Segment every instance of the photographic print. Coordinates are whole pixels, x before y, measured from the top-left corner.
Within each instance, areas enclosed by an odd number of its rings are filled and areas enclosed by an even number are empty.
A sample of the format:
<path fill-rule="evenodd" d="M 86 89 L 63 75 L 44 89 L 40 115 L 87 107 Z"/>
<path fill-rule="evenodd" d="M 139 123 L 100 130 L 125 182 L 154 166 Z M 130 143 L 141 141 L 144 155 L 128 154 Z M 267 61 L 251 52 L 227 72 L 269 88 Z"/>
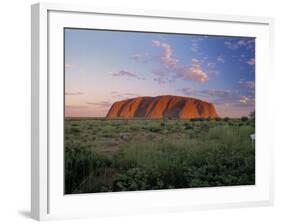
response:
<path fill-rule="evenodd" d="M 64 189 L 65 194 L 131 191 L 228 186 L 255 185 L 255 38 L 251 37 L 220 36 L 189 34 L 163 33 L 68 28 L 67 28 L 64 28 Z"/>

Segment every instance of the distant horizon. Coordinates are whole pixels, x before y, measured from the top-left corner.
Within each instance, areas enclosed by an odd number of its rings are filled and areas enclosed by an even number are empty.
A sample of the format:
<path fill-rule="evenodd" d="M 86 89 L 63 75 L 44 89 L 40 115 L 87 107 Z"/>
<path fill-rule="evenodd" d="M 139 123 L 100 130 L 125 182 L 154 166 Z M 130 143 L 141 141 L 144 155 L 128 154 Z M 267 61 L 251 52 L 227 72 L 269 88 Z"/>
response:
<path fill-rule="evenodd" d="M 247 37 L 237 37 L 179 34 L 96 30 L 82 29 L 72 29 L 66 28 L 65 34 L 65 118 L 105 118 L 107 113 L 114 102 L 144 96 L 153 97 L 163 95 L 169 95 L 194 98 L 213 104 L 220 117 L 238 118 L 244 116 L 255 110 L 255 38 Z"/>

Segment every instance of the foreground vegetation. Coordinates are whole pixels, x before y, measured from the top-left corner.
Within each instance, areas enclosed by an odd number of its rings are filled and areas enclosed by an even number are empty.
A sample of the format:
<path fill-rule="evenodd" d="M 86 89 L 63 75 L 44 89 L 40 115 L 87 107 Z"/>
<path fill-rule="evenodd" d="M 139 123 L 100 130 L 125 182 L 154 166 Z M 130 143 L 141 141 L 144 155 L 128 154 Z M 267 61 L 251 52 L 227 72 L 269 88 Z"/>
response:
<path fill-rule="evenodd" d="M 254 132 L 254 120 L 246 117 L 239 119 L 219 119 L 213 120 L 209 119 L 177 120 L 118 120 L 96 119 L 65 119 L 65 193 L 80 193 L 142 190 L 217 186 L 250 185 L 255 183 L 255 148 L 249 136 Z"/>

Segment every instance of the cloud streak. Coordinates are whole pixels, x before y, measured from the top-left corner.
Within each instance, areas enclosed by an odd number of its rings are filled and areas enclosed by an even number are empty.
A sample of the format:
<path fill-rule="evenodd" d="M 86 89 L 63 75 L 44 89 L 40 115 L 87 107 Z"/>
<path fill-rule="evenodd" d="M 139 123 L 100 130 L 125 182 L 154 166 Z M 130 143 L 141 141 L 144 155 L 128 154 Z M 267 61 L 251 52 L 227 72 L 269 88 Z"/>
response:
<path fill-rule="evenodd" d="M 152 58 L 152 56 L 148 53 L 141 54 L 137 53 L 132 55 L 131 54 L 130 58 L 135 61 L 138 62 L 145 63 L 149 62 Z"/>
<path fill-rule="evenodd" d="M 248 81 L 241 80 L 240 82 L 239 80 L 239 84 L 243 87 L 245 87 L 251 89 L 255 89 L 255 81 L 252 80 Z"/>
<path fill-rule="evenodd" d="M 98 102 L 86 102 L 86 104 L 100 107 L 109 107 L 113 104 L 109 101 L 100 101 Z"/>
<path fill-rule="evenodd" d="M 160 84 L 171 83 L 175 82 L 176 77 L 173 74 L 176 70 L 177 69 L 173 70 L 162 68 L 157 68 L 152 70 L 152 74 L 156 76 L 153 80 L 159 83 Z"/>
<path fill-rule="evenodd" d="M 224 63 L 225 61 L 223 57 L 221 56 L 223 55 L 219 55 L 217 58 L 217 61 L 221 63 Z"/>
<path fill-rule="evenodd" d="M 229 90 L 214 89 L 210 89 L 196 90 L 190 87 L 188 87 L 180 90 L 184 95 L 189 96 L 197 97 L 201 98 L 202 97 L 211 102 L 219 104 L 231 101 L 234 99 L 238 99 L 239 98 L 235 97 L 233 93 Z"/>
<path fill-rule="evenodd" d="M 65 108 L 68 109 L 78 109 L 89 108 L 85 105 L 65 105 Z"/>
<path fill-rule="evenodd" d="M 241 94 L 238 92 L 229 90 L 219 89 L 210 89 L 196 90 L 190 87 L 186 87 L 179 90 L 182 93 L 187 96 L 189 96 L 197 98 L 202 98 L 209 102 L 213 103 L 217 105 L 224 105 L 238 107 L 254 107 L 255 103 L 254 94 L 250 92 L 246 95 Z"/>
<path fill-rule="evenodd" d="M 145 80 L 145 78 L 138 74 L 131 72 L 127 70 L 120 70 L 120 71 L 116 73 L 112 73 L 111 75 L 117 77 L 121 77 L 134 78 L 142 80 Z"/>
<path fill-rule="evenodd" d="M 126 99 L 135 97 L 139 96 L 139 94 L 133 93 L 127 93 L 115 91 L 112 91 L 111 94 L 112 97 L 118 99 Z"/>
<path fill-rule="evenodd" d="M 82 95 L 85 93 L 83 92 L 65 92 L 65 95 L 72 96 Z"/>
<path fill-rule="evenodd" d="M 224 45 L 228 48 L 232 50 L 236 50 L 240 48 L 245 47 L 248 49 L 249 49 L 253 48 L 255 43 L 255 39 L 253 38 L 242 38 L 238 40 L 229 40 L 224 42 Z"/>

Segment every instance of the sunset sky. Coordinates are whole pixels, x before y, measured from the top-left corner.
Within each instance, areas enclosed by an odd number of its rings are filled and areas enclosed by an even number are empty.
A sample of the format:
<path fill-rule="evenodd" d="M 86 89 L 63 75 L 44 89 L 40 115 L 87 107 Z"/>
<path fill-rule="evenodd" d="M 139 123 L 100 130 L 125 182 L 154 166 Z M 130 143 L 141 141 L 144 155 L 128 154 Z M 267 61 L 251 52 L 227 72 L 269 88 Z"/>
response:
<path fill-rule="evenodd" d="M 178 34 L 108 31 L 77 29 L 65 29 L 65 117 L 104 117 L 114 101 L 143 96 L 174 95 L 195 97 L 213 103 L 220 117 L 236 117 L 247 116 L 255 107 L 255 39 L 247 37 L 233 37 Z"/>

